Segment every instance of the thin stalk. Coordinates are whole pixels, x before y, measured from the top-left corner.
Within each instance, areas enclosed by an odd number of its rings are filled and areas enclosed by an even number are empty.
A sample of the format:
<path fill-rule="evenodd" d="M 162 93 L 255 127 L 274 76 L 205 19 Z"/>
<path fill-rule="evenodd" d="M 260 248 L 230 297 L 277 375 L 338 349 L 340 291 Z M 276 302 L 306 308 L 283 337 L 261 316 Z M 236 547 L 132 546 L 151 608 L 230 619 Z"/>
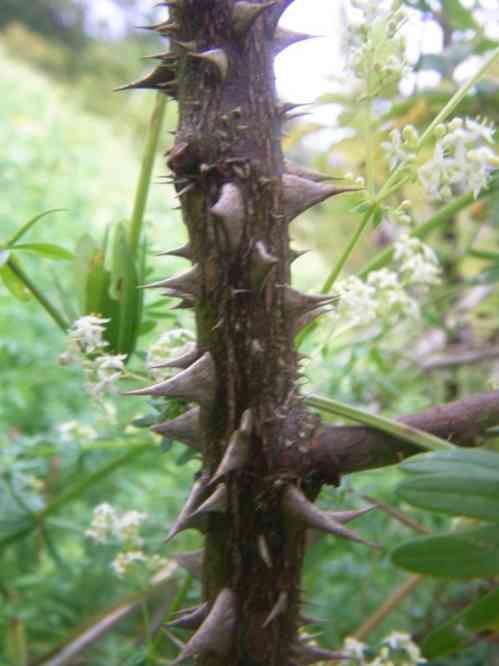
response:
<path fill-rule="evenodd" d="M 340 258 L 327 278 L 321 290 L 321 293 L 329 293 L 331 289 L 353 251 L 357 243 L 366 229 L 372 215 L 373 209 L 372 206 L 364 215 Z"/>
<path fill-rule="evenodd" d="M 371 73 L 369 72 L 367 79 L 366 121 L 365 125 L 366 145 L 366 166 L 367 190 L 371 198 L 374 194 L 374 189 L 375 185 L 374 180 L 374 134 L 372 130 L 372 108 L 371 85 Z"/>
<path fill-rule="evenodd" d="M 309 393 L 305 400 L 308 405 L 331 414 L 340 416 L 376 429 L 402 440 L 427 450 L 452 450 L 456 447 L 445 440 L 428 433 L 391 419 L 387 417 L 373 414 L 366 411 L 338 401 Z"/>
<path fill-rule="evenodd" d="M 424 578 L 422 575 L 412 575 L 384 601 L 382 605 L 351 635 L 361 642 L 364 639 L 385 620 L 387 616 L 401 604 L 407 596 L 411 594 Z"/>
<path fill-rule="evenodd" d="M 158 142 L 164 118 L 167 100 L 166 95 L 158 93 L 156 97 L 155 104 L 151 117 L 147 136 L 146 145 L 142 161 L 129 228 L 129 243 L 132 256 L 136 255 L 138 250 L 146 205 L 150 187 L 152 172 L 157 151 Z"/>
<path fill-rule="evenodd" d="M 7 265 L 10 269 L 29 291 L 64 333 L 68 330 L 69 325 L 57 309 L 38 288 L 13 258 L 8 258 Z"/>

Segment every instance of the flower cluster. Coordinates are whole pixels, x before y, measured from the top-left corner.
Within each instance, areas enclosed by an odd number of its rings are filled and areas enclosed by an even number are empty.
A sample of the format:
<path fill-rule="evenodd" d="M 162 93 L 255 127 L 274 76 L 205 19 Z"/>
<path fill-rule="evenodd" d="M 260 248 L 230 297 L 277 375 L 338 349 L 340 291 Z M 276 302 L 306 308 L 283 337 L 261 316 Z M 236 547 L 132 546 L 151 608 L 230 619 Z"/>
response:
<path fill-rule="evenodd" d="M 352 23 L 348 32 L 348 42 L 346 50 L 348 54 L 348 63 L 351 69 L 357 77 L 367 82 L 369 94 L 375 94 L 382 86 L 395 81 L 405 74 L 408 68 L 405 56 L 405 42 L 400 30 L 407 20 L 407 16 L 404 10 L 397 8 L 398 3 L 390 1 L 384 2 L 377 0 L 351 0 L 352 7 L 360 13 L 360 20 Z"/>
<path fill-rule="evenodd" d="M 416 153 L 418 146 L 418 134 L 416 129 L 411 125 L 406 125 L 401 130 L 396 128 L 391 131 L 389 135 L 389 141 L 382 142 L 381 146 L 385 152 L 389 162 L 390 169 L 393 170 L 401 164 L 412 164 L 416 158 Z"/>
<path fill-rule="evenodd" d="M 134 564 L 141 563 L 151 571 L 156 571 L 169 565 L 167 560 L 157 555 L 148 556 L 141 548 L 144 542 L 139 533 L 142 524 L 147 518 L 147 514 L 139 512 L 134 510 L 122 513 L 118 512 L 110 503 L 103 503 L 94 508 L 91 527 L 85 531 L 85 535 L 99 544 L 106 544 L 112 541 L 120 543 L 121 549 L 111 563 L 111 567 L 117 576 L 122 577 L 131 570 Z"/>
<path fill-rule="evenodd" d="M 164 362 L 173 355 L 180 356 L 193 350 L 195 345 L 195 337 L 191 332 L 185 329 L 178 328 L 170 330 L 162 334 L 154 344 L 149 349 L 147 353 L 146 365 L 153 376 L 157 374 L 157 369 L 154 367 Z M 164 377 L 164 370 L 160 370 L 161 376 Z"/>
<path fill-rule="evenodd" d="M 353 638 L 346 638 L 344 646 L 344 652 L 351 655 L 350 659 L 345 659 L 341 661 L 341 665 L 372 666 L 415 666 L 427 662 L 422 656 L 419 648 L 412 640 L 408 634 L 400 632 L 393 632 L 382 641 L 377 651 L 373 651 L 365 644 Z"/>
<path fill-rule="evenodd" d="M 89 393 L 97 401 L 105 394 L 116 390 L 116 382 L 124 375 L 126 355 L 122 354 L 114 355 L 105 354 L 104 350 L 108 343 L 104 338 L 105 327 L 109 320 L 92 315 L 87 315 L 76 320 L 68 333 L 67 340 L 67 350 L 59 358 L 59 363 L 65 366 L 79 361 L 85 372 L 86 387 Z"/>
<path fill-rule="evenodd" d="M 476 199 L 482 189 L 487 187 L 491 171 L 499 166 L 499 157 L 491 147 L 494 142 L 494 128 L 484 120 L 454 118 L 450 123 L 438 125 L 435 129 L 435 134 L 437 138 L 432 158 L 418 169 L 419 179 L 428 196 L 436 200 L 447 200 L 453 196 L 453 190 L 463 193 L 471 191 Z"/>

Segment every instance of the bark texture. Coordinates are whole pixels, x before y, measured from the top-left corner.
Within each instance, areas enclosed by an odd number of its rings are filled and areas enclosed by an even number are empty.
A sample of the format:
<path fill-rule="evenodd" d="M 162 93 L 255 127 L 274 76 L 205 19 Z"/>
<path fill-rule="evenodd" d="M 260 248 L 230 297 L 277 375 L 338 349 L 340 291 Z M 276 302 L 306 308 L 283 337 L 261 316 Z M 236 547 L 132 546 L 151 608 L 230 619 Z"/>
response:
<path fill-rule="evenodd" d="M 182 614 L 175 625 L 192 628 L 194 632 L 174 663 L 178 665 L 194 657 L 199 666 L 297 666 L 339 656 L 300 641 L 300 583 L 307 528 L 313 528 L 341 538 L 363 543 L 363 539 L 344 525 L 362 512 L 322 513 L 313 504 L 323 482 L 338 483 L 340 473 L 370 465 L 357 462 L 351 448 L 374 436 L 361 428 L 347 447 L 341 429 L 322 428 L 319 418 L 306 410 L 295 384 L 298 375 L 294 336 L 318 313 L 328 298 L 301 294 L 289 287 L 291 252 L 287 227 L 294 217 L 340 191 L 321 176 L 284 161 L 280 145 L 281 129 L 288 109 L 275 98 L 273 59 L 283 48 L 305 37 L 279 28 L 278 20 L 291 1 L 170 0 L 168 19 L 154 28 L 170 40 L 170 51 L 158 55 L 159 64 L 151 74 L 128 87 L 160 89 L 178 100 L 179 126 L 167 160 L 189 234 L 189 244 L 171 252 L 192 261 L 191 267 L 179 276 L 151 285 L 181 299 L 182 306 L 194 308 L 197 332 L 197 349 L 168 364 L 181 370 L 170 379 L 133 393 L 186 399 L 196 405 L 181 417 L 153 428 L 202 452 L 202 464 L 186 502 L 168 537 L 172 540 L 182 529 L 199 528 L 205 535 L 205 552 L 183 556 L 185 566 L 202 571 L 203 595 L 198 609 Z"/>

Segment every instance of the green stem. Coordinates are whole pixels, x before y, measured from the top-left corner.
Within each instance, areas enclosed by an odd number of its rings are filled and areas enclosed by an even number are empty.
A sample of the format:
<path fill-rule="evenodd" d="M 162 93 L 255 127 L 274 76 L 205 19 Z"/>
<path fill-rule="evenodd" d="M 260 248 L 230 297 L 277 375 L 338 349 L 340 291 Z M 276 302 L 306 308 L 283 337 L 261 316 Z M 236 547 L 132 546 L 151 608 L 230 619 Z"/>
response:
<path fill-rule="evenodd" d="M 67 331 L 69 325 L 56 308 L 45 296 L 31 280 L 28 276 L 14 259 L 11 257 L 7 260 L 7 265 L 10 269 L 29 291 L 64 333 Z"/>
<path fill-rule="evenodd" d="M 366 411 L 332 399 L 311 394 L 306 397 L 306 403 L 310 406 L 335 415 L 340 416 L 376 429 L 402 440 L 428 450 L 443 450 L 454 449 L 455 447 L 447 441 L 433 435 L 399 422 L 383 416 L 373 414 Z"/>
<path fill-rule="evenodd" d="M 347 246 L 325 282 L 321 290 L 321 293 L 329 293 L 336 280 L 338 277 L 356 245 L 366 228 L 370 220 L 373 210 L 372 206 L 365 214 Z"/>
<path fill-rule="evenodd" d="M 142 161 L 141 168 L 134 200 L 134 205 L 130 221 L 129 232 L 129 243 L 132 256 L 136 255 L 138 250 L 146 205 L 150 187 L 152 172 L 157 151 L 158 142 L 164 118 L 167 98 L 164 94 L 158 93 L 156 97 L 155 104 L 150 121 L 145 150 Z"/>

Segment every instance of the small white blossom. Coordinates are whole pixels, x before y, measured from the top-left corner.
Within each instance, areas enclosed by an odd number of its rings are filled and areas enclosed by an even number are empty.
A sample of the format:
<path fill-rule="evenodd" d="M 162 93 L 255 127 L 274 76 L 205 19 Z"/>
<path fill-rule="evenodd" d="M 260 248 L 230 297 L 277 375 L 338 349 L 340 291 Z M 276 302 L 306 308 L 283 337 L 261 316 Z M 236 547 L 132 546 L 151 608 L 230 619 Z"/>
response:
<path fill-rule="evenodd" d="M 414 664 L 423 663 L 427 661 L 422 656 L 419 648 L 412 640 L 409 634 L 401 632 L 393 632 L 384 639 L 383 643 L 392 650 L 404 650 Z"/>
<path fill-rule="evenodd" d="M 487 187 L 491 171 L 499 165 L 499 158 L 489 146 L 493 141 L 494 129 L 483 120 L 481 121 L 468 118 L 464 121 L 460 118 L 454 118 L 447 126 L 443 125 L 438 127 L 437 138 L 432 158 L 418 170 L 419 179 L 429 197 L 438 200 L 451 198 L 454 187 L 461 192 L 471 191 L 476 199 L 482 190 Z"/>
<path fill-rule="evenodd" d="M 389 165 L 391 170 L 395 168 L 400 164 L 407 161 L 411 154 L 411 150 L 407 144 L 407 143 L 402 140 L 402 135 L 399 129 L 393 129 L 390 133 L 390 141 L 382 142 L 381 145 L 385 152 L 389 161 Z"/>
<path fill-rule="evenodd" d="M 344 647 L 345 651 L 349 653 L 354 658 L 361 660 L 363 659 L 367 646 L 366 644 L 361 642 L 356 639 L 351 637 L 347 637 L 344 642 Z"/>
<path fill-rule="evenodd" d="M 144 562 L 147 560 L 146 556 L 142 550 L 119 552 L 110 565 L 118 577 L 123 577 L 127 572 L 127 571 L 133 563 Z"/>
<path fill-rule="evenodd" d="M 99 543 L 106 543 L 113 533 L 116 519 L 116 513 L 113 507 L 108 503 L 103 503 L 94 508 L 93 518 L 90 529 L 86 530 L 85 535 L 90 538 Z"/>
<path fill-rule="evenodd" d="M 370 323 L 375 319 L 377 306 L 375 288 L 355 276 L 350 276 L 337 283 L 336 290 L 339 296 L 339 304 L 335 314 L 335 317 L 341 320 L 345 325 L 349 326 L 364 325 Z"/>
<path fill-rule="evenodd" d="M 432 249 L 421 241 L 405 232 L 404 231 L 394 245 L 394 261 L 397 265 L 398 270 L 403 278 L 406 284 L 430 285 L 439 283 L 441 273 L 437 257 Z"/>
<path fill-rule="evenodd" d="M 103 339 L 103 335 L 106 325 L 110 320 L 93 315 L 87 315 L 76 320 L 69 331 L 68 336 L 71 349 L 81 352 L 85 354 L 100 353 L 103 348 L 109 344 Z"/>
<path fill-rule="evenodd" d="M 142 545 L 143 539 L 139 537 L 138 533 L 142 523 L 148 518 L 147 514 L 133 510 L 120 515 L 116 515 L 113 530 L 115 536 L 123 542 L 132 543 L 138 545 Z"/>
<path fill-rule="evenodd" d="M 76 439 L 83 440 L 93 440 L 97 438 L 97 432 L 93 427 L 74 420 L 70 420 L 59 424 L 58 428 L 62 442 L 71 442 Z"/>
<path fill-rule="evenodd" d="M 125 370 L 124 361 L 127 359 L 125 354 L 117 355 L 103 355 L 85 363 L 85 367 L 87 376 L 87 387 L 90 393 L 95 399 L 99 399 L 107 392 L 116 390 L 115 385 L 118 380 L 122 377 Z"/>

